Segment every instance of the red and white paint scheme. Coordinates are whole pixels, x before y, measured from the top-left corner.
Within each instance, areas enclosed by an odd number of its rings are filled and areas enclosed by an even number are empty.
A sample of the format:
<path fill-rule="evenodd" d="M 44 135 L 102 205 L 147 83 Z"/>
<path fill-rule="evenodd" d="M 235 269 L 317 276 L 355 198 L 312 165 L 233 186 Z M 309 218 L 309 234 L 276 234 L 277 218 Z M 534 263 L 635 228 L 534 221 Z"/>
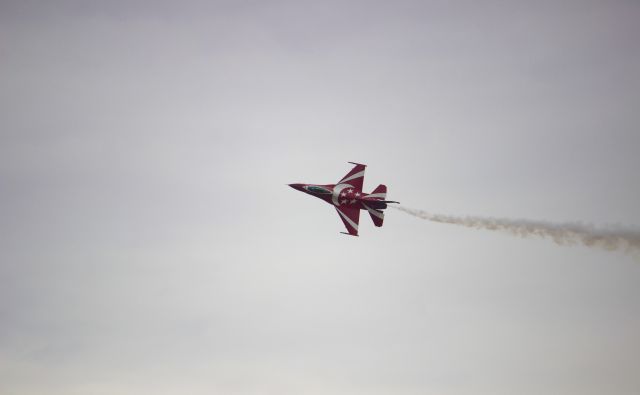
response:
<path fill-rule="evenodd" d="M 358 229 L 360 210 L 367 210 L 372 218 L 375 226 L 379 227 L 383 226 L 384 214 L 383 210 L 387 208 L 387 203 L 398 203 L 398 202 L 386 200 L 387 189 L 385 185 L 380 185 L 368 194 L 362 191 L 366 165 L 349 162 L 355 165 L 353 169 L 348 173 L 336 184 L 328 184 L 324 185 L 312 184 L 288 184 L 293 188 L 321 199 L 335 207 L 348 232 L 340 232 L 342 233 L 354 236 L 358 236 Z"/>

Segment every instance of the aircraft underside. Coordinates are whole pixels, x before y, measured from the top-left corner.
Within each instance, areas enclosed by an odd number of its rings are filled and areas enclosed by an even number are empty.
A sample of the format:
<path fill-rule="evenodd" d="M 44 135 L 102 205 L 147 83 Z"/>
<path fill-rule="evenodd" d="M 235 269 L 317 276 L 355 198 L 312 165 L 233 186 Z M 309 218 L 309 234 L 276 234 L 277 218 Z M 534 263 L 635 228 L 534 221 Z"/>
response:
<path fill-rule="evenodd" d="M 384 214 L 382 210 L 386 209 L 388 203 L 398 203 L 398 202 L 386 200 L 387 187 L 381 184 L 370 193 L 363 193 L 363 185 L 365 169 L 366 165 L 350 162 L 356 166 L 336 184 L 321 185 L 315 184 L 288 184 L 293 188 L 316 197 L 333 205 L 338 213 L 348 232 L 341 232 L 354 236 L 358 236 L 358 231 L 360 210 L 366 210 L 368 211 L 375 226 L 379 227 L 383 226 Z"/>

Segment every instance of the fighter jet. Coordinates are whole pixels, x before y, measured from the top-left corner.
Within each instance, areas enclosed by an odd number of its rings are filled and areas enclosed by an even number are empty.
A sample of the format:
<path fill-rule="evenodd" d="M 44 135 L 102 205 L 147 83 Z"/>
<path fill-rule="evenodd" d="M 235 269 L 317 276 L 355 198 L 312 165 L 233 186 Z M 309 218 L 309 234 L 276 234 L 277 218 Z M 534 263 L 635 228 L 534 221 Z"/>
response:
<path fill-rule="evenodd" d="M 384 214 L 382 210 L 386 209 L 388 203 L 398 203 L 400 202 L 386 200 L 387 187 L 381 184 L 368 194 L 362 191 L 366 165 L 350 162 L 348 162 L 355 165 L 352 170 L 345 175 L 337 184 L 327 184 L 325 185 L 297 183 L 288 185 L 295 189 L 321 199 L 334 206 L 345 226 L 348 232 L 340 232 L 352 236 L 358 236 L 358 229 L 360 210 L 366 210 L 368 211 L 375 226 L 379 227 L 383 226 Z"/>

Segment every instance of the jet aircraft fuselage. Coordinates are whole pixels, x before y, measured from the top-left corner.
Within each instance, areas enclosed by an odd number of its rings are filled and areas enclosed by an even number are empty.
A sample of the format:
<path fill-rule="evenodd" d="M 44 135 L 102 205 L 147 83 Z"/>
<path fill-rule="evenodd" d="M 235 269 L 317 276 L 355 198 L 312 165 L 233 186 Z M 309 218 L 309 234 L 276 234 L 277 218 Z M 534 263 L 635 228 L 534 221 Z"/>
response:
<path fill-rule="evenodd" d="M 292 188 L 318 198 L 334 206 L 341 218 L 347 230 L 349 235 L 357 236 L 358 232 L 359 214 L 360 210 L 367 210 L 369 213 L 375 225 L 379 227 L 383 225 L 384 215 L 383 210 L 387 208 L 387 203 L 398 203 L 386 200 L 387 189 L 385 185 L 380 185 L 370 193 L 363 193 L 363 186 L 364 174 L 366 165 L 358 164 L 351 162 L 356 166 L 351 171 L 336 184 L 305 184 L 301 183 L 289 184 Z"/>

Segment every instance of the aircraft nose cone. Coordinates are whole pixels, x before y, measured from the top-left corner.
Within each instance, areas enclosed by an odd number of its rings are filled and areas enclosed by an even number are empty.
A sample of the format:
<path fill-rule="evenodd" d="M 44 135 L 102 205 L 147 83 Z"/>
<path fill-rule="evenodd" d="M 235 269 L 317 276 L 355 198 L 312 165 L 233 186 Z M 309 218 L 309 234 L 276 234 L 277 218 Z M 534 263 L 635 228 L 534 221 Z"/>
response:
<path fill-rule="evenodd" d="M 293 183 L 295 184 L 287 184 L 294 189 L 298 190 L 302 190 L 302 184 L 297 184 Z"/>

